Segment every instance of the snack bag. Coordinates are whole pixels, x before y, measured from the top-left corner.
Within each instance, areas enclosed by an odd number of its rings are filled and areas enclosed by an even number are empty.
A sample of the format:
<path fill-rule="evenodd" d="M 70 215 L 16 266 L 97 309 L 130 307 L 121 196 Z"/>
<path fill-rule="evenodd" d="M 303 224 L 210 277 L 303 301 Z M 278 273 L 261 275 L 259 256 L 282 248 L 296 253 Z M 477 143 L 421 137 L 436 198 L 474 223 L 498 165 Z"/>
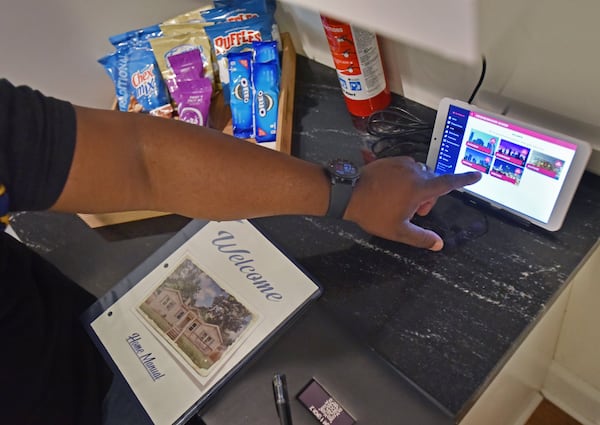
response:
<path fill-rule="evenodd" d="M 266 14 L 273 14 L 274 10 L 271 9 L 264 0 L 245 0 L 239 2 L 219 3 L 215 3 L 213 7 L 207 6 L 196 9 L 174 17 L 164 21 L 163 24 L 192 23 L 200 23 L 224 21 L 239 21 L 255 17 Z"/>
<path fill-rule="evenodd" d="M 180 53 L 193 50 L 198 52 L 199 58 L 200 76 L 204 76 L 210 79 L 212 84 L 216 84 L 214 72 L 211 57 L 211 46 L 209 38 L 206 34 L 188 32 L 188 33 L 181 32 L 181 33 L 166 34 L 161 37 L 151 39 L 150 41 L 156 62 L 160 70 L 162 77 L 169 87 L 169 81 L 175 77 L 172 69 L 169 65 L 169 58 Z"/>
<path fill-rule="evenodd" d="M 109 37 L 109 42 L 116 48 L 138 41 L 142 41 L 147 40 L 150 38 L 160 36 L 161 30 L 158 25 L 152 25 L 145 27 L 141 28 L 132 30 L 122 33 L 114 35 Z"/>
<path fill-rule="evenodd" d="M 98 60 L 105 68 L 113 80 L 115 86 L 119 110 L 124 111 L 146 112 L 161 116 L 171 116 L 172 109 L 166 87 L 158 70 L 150 44 L 149 39 L 160 36 L 162 30 L 156 25 L 146 27 L 110 36 L 109 40 L 116 48 L 115 52 Z"/>
<path fill-rule="evenodd" d="M 164 36 L 183 34 L 193 34 L 193 44 L 197 43 L 200 47 L 203 55 L 204 67 L 204 75 L 211 79 L 216 83 L 218 79 L 216 58 L 212 49 L 210 40 L 204 28 L 209 25 L 214 24 L 210 22 L 204 22 L 200 23 L 161 24 L 160 27 Z M 215 84 L 213 82 L 213 88 L 215 88 Z"/>
<path fill-rule="evenodd" d="M 219 71 L 219 76 L 226 104 L 229 102 L 229 68 L 227 56 L 230 53 L 240 52 L 246 50 L 251 50 L 253 41 L 272 40 L 272 30 L 273 20 L 271 16 L 266 15 L 239 22 L 222 23 L 206 27 L 205 29 L 211 40 L 212 46 L 217 59 Z"/>
<path fill-rule="evenodd" d="M 213 22 L 192 22 L 170 23 L 160 23 L 159 27 L 164 35 L 169 35 L 186 33 L 201 34 L 207 35 L 204 29 L 206 26 L 213 25 Z"/>
<path fill-rule="evenodd" d="M 216 9 L 203 11 L 202 15 L 205 20 L 216 23 L 242 21 L 259 16 L 269 16 L 271 19 L 271 39 L 277 41 L 280 48 L 281 41 L 279 28 L 274 18 L 275 8 L 275 2 L 271 0 L 224 0 L 222 8 L 218 6 L 218 1 L 215 2 Z"/>
<path fill-rule="evenodd" d="M 97 61 L 103 65 L 113 81 L 116 93 L 118 108 L 122 111 L 127 111 L 130 102 L 129 73 L 128 68 L 129 56 L 128 54 L 130 45 L 140 39 L 151 37 L 161 30 L 156 25 L 143 28 L 137 29 L 114 35 L 109 38 L 110 43 L 116 48 L 115 52 L 103 57 Z"/>
<path fill-rule="evenodd" d="M 210 80 L 206 78 L 198 78 L 200 79 L 179 82 L 177 88 L 173 93 L 173 97 L 177 105 L 177 111 L 180 120 L 193 124 L 203 126 L 208 126 L 209 120 L 210 107 L 212 92 L 212 84 Z"/>
<path fill-rule="evenodd" d="M 211 22 L 215 23 L 222 22 L 239 22 L 261 16 L 267 14 L 267 10 L 258 2 L 250 3 L 237 7 L 230 7 L 228 6 L 204 11 L 200 13 L 202 19 L 206 22 Z"/>
<path fill-rule="evenodd" d="M 254 53 L 253 58 L 254 62 L 260 63 L 264 63 L 272 61 L 276 61 L 279 71 L 281 67 L 280 62 L 278 44 L 276 40 L 270 41 L 260 41 L 252 43 L 252 49 Z"/>
<path fill-rule="evenodd" d="M 248 138 L 253 137 L 254 132 L 253 119 L 253 104 L 252 69 L 252 51 L 241 52 L 228 54 L 229 72 L 231 80 L 229 85 L 230 89 L 230 107 L 232 116 L 233 136 L 241 138 Z"/>
<path fill-rule="evenodd" d="M 265 63 L 254 63 L 252 73 L 255 92 L 254 111 L 255 138 L 257 142 L 276 141 L 279 97 L 279 86 L 280 78 L 278 66 L 275 61 L 270 61 Z"/>
<path fill-rule="evenodd" d="M 115 88 L 115 92 L 117 100 L 117 106 L 120 111 L 126 111 L 129 103 L 129 93 L 126 63 L 124 69 L 125 74 L 122 78 L 119 72 L 119 56 L 116 51 L 99 59 L 98 62 L 103 66 L 113 82 Z"/>
<path fill-rule="evenodd" d="M 192 49 L 168 56 L 167 61 L 170 69 L 171 69 L 174 77 L 167 81 L 168 87 L 173 99 L 176 103 L 178 115 L 180 120 L 194 124 L 204 126 L 208 125 L 212 92 L 212 81 L 202 76 L 203 70 L 202 56 L 198 49 Z"/>
<path fill-rule="evenodd" d="M 248 5 L 257 5 L 271 14 L 274 14 L 276 7 L 276 0 L 213 0 L 214 8 L 229 7 L 242 7 Z"/>
<path fill-rule="evenodd" d="M 167 56 L 167 61 L 174 75 L 176 81 L 187 81 L 196 80 L 204 77 L 203 60 L 200 50 L 196 49 L 191 49 Z"/>
<path fill-rule="evenodd" d="M 204 6 L 182 14 L 173 17 L 166 20 L 161 23 L 164 24 L 170 24 L 193 23 L 200 23 L 205 21 L 201 16 L 202 12 L 207 10 L 212 9 L 217 6 L 209 5 Z"/>
<path fill-rule="evenodd" d="M 148 43 L 136 42 L 130 48 L 128 52 L 128 70 L 129 80 L 130 102 L 127 110 L 135 112 L 147 112 L 153 115 L 165 117 L 171 117 L 172 113 L 168 92 L 157 65 L 154 56 L 152 49 Z"/>

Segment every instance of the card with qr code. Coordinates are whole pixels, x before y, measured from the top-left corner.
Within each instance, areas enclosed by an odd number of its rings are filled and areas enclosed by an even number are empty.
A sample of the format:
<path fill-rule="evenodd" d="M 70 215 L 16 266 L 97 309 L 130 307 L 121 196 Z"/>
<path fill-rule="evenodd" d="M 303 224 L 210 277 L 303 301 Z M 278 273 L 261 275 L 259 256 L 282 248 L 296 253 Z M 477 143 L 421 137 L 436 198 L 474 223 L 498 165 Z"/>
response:
<path fill-rule="evenodd" d="M 322 425 L 353 425 L 355 421 L 346 410 L 342 407 L 340 403 L 331 396 L 316 380 L 312 379 L 306 387 L 298 394 L 297 398 L 313 415 Z"/>

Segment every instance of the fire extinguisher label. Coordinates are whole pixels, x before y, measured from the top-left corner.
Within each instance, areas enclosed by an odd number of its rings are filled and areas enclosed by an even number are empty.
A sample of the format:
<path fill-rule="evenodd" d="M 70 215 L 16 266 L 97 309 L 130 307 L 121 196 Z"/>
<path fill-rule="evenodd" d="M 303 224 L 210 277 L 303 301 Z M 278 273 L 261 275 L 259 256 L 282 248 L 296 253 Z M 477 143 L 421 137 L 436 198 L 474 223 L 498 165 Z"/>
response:
<path fill-rule="evenodd" d="M 376 36 L 374 33 L 354 27 L 348 24 L 331 20 L 323 20 L 324 27 L 341 87 L 344 95 L 351 99 L 360 100 L 367 100 L 381 93 L 386 88 L 386 82 Z"/>

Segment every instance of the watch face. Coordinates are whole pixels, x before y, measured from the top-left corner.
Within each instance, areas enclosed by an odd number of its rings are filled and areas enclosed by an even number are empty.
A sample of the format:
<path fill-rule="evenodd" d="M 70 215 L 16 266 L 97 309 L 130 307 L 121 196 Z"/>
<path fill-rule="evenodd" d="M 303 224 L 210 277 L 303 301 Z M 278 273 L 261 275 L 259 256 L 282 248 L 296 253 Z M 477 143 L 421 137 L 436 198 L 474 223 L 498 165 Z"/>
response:
<path fill-rule="evenodd" d="M 331 172 L 335 175 L 339 177 L 347 179 L 351 179 L 355 178 L 359 176 L 359 172 L 357 167 L 352 163 L 348 161 L 344 160 L 334 160 L 329 163 L 329 167 Z"/>

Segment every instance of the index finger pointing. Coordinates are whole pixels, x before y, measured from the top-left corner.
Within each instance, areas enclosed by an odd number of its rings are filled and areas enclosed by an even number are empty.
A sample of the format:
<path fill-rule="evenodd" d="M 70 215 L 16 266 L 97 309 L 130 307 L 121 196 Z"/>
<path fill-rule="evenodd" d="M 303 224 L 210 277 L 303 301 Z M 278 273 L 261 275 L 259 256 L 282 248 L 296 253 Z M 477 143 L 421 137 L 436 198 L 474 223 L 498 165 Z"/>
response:
<path fill-rule="evenodd" d="M 441 196 L 461 187 L 473 184 L 481 180 L 482 174 L 478 172 L 466 172 L 468 173 L 456 174 L 445 174 L 428 180 L 427 185 L 427 191 L 430 196 Z"/>

